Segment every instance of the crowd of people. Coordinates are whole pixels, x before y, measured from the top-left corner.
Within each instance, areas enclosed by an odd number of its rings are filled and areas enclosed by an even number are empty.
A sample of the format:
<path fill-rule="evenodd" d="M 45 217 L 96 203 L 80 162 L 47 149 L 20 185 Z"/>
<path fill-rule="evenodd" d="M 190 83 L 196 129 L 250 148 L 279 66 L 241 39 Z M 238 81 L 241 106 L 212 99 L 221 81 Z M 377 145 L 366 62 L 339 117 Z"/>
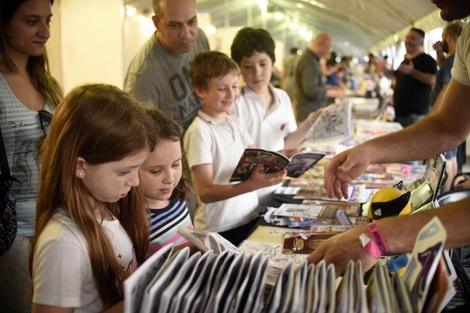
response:
<path fill-rule="evenodd" d="M 177 231 L 180 226 L 216 231 L 236 245 L 246 238 L 258 221 L 261 211 L 286 177 L 286 171 L 266 174 L 259 164 L 246 181 L 227 183 L 245 148 L 256 147 L 293 156 L 326 104 L 346 96 L 342 83 L 349 70 L 347 56 L 338 61 L 331 55 L 332 39 L 328 33 L 319 33 L 301 54 L 294 48 L 281 76 L 281 88 L 272 85 L 275 61 L 275 43 L 268 30 L 243 26 L 233 39 L 230 56 L 210 49 L 206 36 L 198 26 L 195 0 L 152 0 L 154 14 L 152 18 L 156 31 L 135 56 L 129 67 L 122 90 L 112 85 L 87 83 L 76 87 L 64 96 L 58 83 L 50 73 L 45 45 L 49 38 L 53 0 L 6 0 L 0 6 L 0 125 L 16 197 L 17 235 L 12 245 L 0 258 L 0 307 L 7 312 L 123 312 L 123 282 L 151 255 L 166 245 L 173 244 L 179 249 L 189 244 Z M 470 112 L 465 100 L 470 98 L 470 28 L 452 24 L 443 31 L 442 42 L 434 46 L 442 58 L 437 61 L 423 51 L 424 31 L 411 27 L 405 41 L 407 56 L 395 72 L 371 59 L 371 64 L 381 75 L 393 77 L 395 84 L 394 100 L 397 120 L 407 128 L 393 134 L 369 141 L 335 156 L 325 172 L 325 186 L 330 196 L 345 197 L 349 185 L 369 164 L 423 159 L 453 149 L 468 137 Z M 467 199 L 426 213 L 380 220 L 378 224 L 392 253 L 409 252 L 419 229 L 434 216 L 439 216 L 448 233 L 447 249 L 470 245 L 470 234 L 466 228 L 470 216 L 466 211 Z M 361 260 L 367 270 L 377 261 L 360 244 L 359 236 L 368 231 L 365 226 L 355 228 L 328 240 L 308 257 L 309 262 L 316 263 L 323 260 L 336 266 L 337 273 L 342 273 L 349 260 Z M 465 0 L 449 0 L 436 3 L 444 20 L 453 21 L 470 15 L 470 4 Z M 456 186 L 465 187 L 469 179 Z M 240 77 L 245 85 L 240 89 Z"/>

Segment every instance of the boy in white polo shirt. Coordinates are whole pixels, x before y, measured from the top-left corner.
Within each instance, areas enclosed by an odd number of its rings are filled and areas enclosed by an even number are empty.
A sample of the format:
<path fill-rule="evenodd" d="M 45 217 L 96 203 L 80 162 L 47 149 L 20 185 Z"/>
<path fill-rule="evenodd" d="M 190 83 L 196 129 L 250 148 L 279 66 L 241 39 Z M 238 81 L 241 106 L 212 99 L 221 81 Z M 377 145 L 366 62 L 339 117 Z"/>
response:
<path fill-rule="evenodd" d="M 268 31 L 260 28 L 244 27 L 236 34 L 231 47 L 231 56 L 240 67 L 246 85 L 242 90 L 234 111 L 238 116 L 253 140 L 256 147 L 268 150 L 281 152 L 289 157 L 296 152 L 300 143 L 304 140 L 310 127 L 319 115 L 319 111 L 310 114 L 306 121 L 301 126 L 297 127 L 294 113 L 292 109 L 291 100 L 285 91 L 270 85 L 275 59 L 275 43 Z M 258 190 L 260 205 L 267 205 L 274 191 L 278 186 Z"/>
<path fill-rule="evenodd" d="M 258 168 L 254 171 L 248 180 L 240 183 L 229 183 L 230 178 L 245 148 L 252 146 L 252 140 L 236 116 L 227 114 L 233 109 L 239 93 L 238 81 L 239 75 L 239 69 L 236 63 L 225 54 L 214 51 L 200 53 L 193 61 L 191 65 L 190 75 L 194 90 L 204 103 L 197 116 L 191 124 L 184 137 L 184 145 L 192 175 L 193 181 L 198 197 L 198 206 L 195 214 L 194 227 L 218 232 L 223 236 L 236 245 L 245 239 L 255 224 L 259 215 L 257 189 L 278 184 L 285 178 L 286 171 L 270 174 L 265 174 Z"/>

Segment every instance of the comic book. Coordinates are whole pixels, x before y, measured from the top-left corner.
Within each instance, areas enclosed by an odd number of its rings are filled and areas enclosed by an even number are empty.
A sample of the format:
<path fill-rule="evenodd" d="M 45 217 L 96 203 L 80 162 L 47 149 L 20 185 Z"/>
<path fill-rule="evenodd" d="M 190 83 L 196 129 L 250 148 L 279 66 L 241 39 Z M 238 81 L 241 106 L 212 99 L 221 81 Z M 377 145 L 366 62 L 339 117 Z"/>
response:
<path fill-rule="evenodd" d="M 327 154 L 323 152 L 314 152 L 310 151 L 306 152 L 300 152 L 293 155 L 290 159 L 286 156 L 278 152 L 270 151 L 262 149 L 252 148 L 247 148 L 242 155 L 237 166 L 234 171 L 229 181 L 230 182 L 244 181 L 244 180 L 248 179 L 255 167 L 259 164 L 263 164 L 263 172 L 268 173 L 273 173 L 287 169 L 287 176 L 296 178 L 301 176 L 309 169 L 313 166 Z"/>

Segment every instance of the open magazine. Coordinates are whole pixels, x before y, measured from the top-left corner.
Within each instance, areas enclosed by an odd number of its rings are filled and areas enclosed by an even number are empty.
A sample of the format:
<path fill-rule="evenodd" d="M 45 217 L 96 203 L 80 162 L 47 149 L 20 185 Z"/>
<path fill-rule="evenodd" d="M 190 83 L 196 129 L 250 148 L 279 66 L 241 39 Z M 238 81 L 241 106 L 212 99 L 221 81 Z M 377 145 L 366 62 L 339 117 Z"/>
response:
<path fill-rule="evenodd" d="M 211 250 L 215 253 L 221 253 L 227 250 L 235 253 L 239 255 L 240 252 L 237 247 L 218 233 L 216 232 L 211 232 L 204 230 L 192 228 L 188 228 L 181 226 L 178 228 L 178 232 L 198 249 L 203 252 Z"/>
<path fill-rule="evenodd" d="M 331 104 L 324 108 L 321 113 L 308 132 L 305 141 L 307 142 L 314 141 L 315 143 L 330 144 L 336 144 L 340 143 L 351 136 L 351 100 L 344 100 L 337 103 Z"/>
<path fill-rule="evenodd" d="M 288 177 L 299 177 L 302 175 L 324 157 L 327 153 L 319 152 L 300 152 L 293 155 L 290 159 L 284 155 L 277 152 L 254 148 L 247 148 L 242 155 L 237 166 L 234 171 L 229 181 L 231 182 L 242 181 L 248 179 L 255 167 L 259 164 L 263 164 L 263 171 L 266 173 L 274 173 L 286 169 Z"/>

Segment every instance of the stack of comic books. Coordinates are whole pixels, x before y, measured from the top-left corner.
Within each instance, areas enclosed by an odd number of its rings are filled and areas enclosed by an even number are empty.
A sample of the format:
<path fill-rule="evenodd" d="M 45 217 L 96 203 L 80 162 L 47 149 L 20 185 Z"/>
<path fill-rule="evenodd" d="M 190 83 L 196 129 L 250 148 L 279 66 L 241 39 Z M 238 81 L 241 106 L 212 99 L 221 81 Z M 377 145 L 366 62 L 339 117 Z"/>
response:
<path fill-rule="evenodd" d="M 368 219 L 360 215 L 361 211 L 360 205 L 348 203 L 322 203 L 321 201 L 307 200 L 301 204 L 287 203 L 283 203 L 279 208 L 269 208 L 265 215 L 265 219 L 268 223 L 272 220 L 277 220 L 277 225 L 284 226 L 310 229 L 311 232 L 342 232 L 356 225 L 361 225 L 367 223 Z"/>
<path fill-rule="evenodd" d="M 440 312 L 455 295 L 453 265 L 443 253 L 446 232 L 438 218 L 434 218 L 420 231 L 403 275 L 399 271 L 391 272 L 383 259 L 379 259 L 366 281 L 361 262 L 349 261 L 343 275 L 337 278 L 333 264 L 327 265 L 323 259 L 318 264 L 308 264 L 304 259 L 296 265 L 294 259 L 288 259 L 278 273 L 272 284 L 267 284 L 271 257 L 261 252 L 249 253 L 230 244 L 218 234 L 214 233 L 190 229 L 181 232 L 192 244 L 204 248 L 192 254 L 188 246 L 173 253 L 173 245 L 166 246 L 154 254 L 131 275 L 124 283 L 124 313 L 170 312 L 274 312 L 356 312 L 360 313 L 377 312 Z M 294 240 L 308 240 L 307 236 L 298 234 L 290 237 L 292 247 L 301 247 Z"/>

